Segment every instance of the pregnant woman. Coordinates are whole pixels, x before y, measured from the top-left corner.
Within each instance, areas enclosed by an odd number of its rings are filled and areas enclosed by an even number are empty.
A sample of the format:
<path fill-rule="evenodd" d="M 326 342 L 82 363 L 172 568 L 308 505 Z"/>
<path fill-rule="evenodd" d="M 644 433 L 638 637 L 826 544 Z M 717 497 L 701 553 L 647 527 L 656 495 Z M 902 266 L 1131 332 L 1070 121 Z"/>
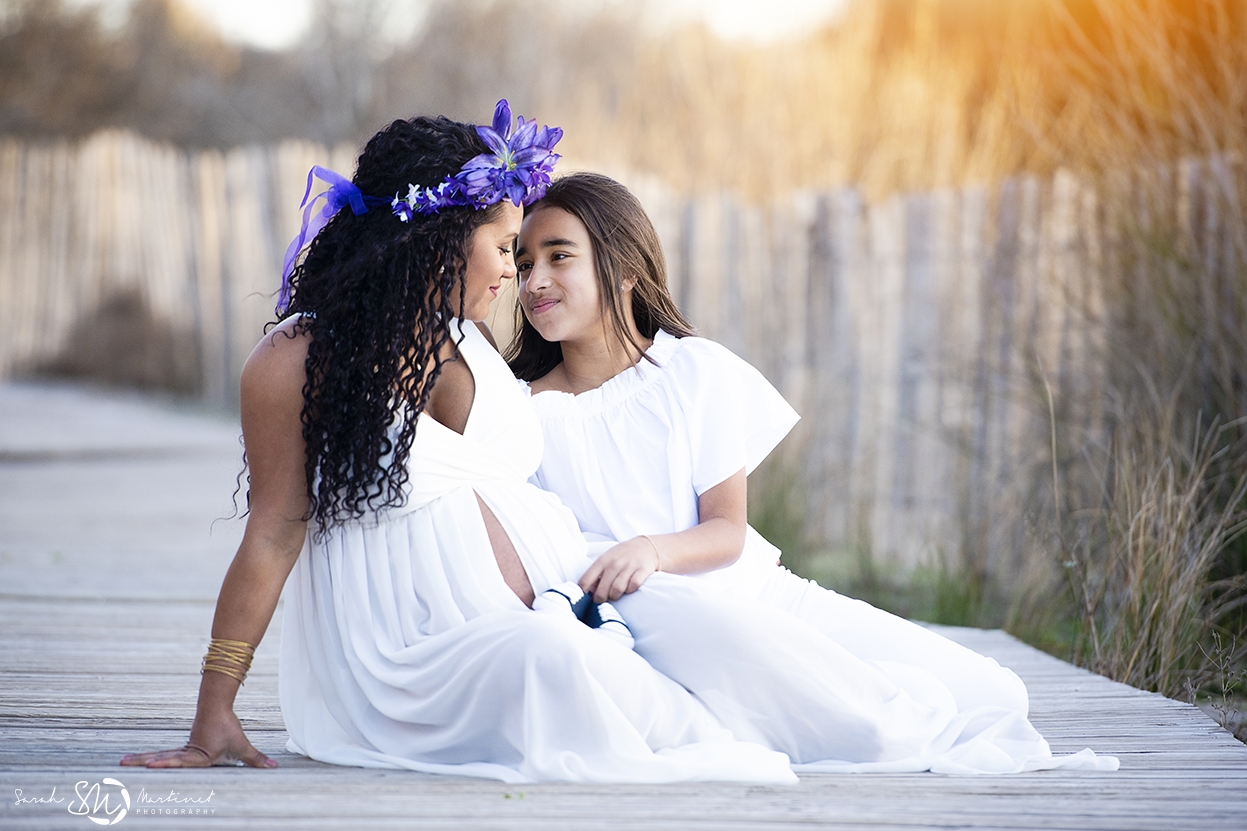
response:
<path fill-rule="evenodd" d="M 562 498 L 599 554 L 578 584 L 597 598 L 615 600 L 644 658 L 698 696 L 738 737 L 788 753 L 799 771 L 920 771 L 1001 773 L 1052 768 L 1116 769 L 1117 760 L 1089 751 L 1057 759 L 1027 719 L 1028 693 L 1015 673 L 918 625 L 805 581 L 777 564 L 779 552 L 746 524 L 746 476 L 790 430 L 798 416 L 761 374 L 721 345 L 695 337 L 668 294 L 663 252 L 642 207 L 622 185 L 593 173 L 560 178 L 526 212 L 517 252 L 522 319 L 507 356 L 515 373 L 526 382 L 545 435 L 545 453 L 534 481 Z"/>
<path fill-rule="evenodd" d="M 190 739 L 183 748 L 126 756 L 121 764 L 186 768 L 237 759 L 256 767 L 276 766 L 249 743 L 233 710 L 234 698 L 286 584 L 280 671 L 281 705 L 293 750 L 324 762 L 483 776 L 509 781 L 795 780 L 784 755 L 737 740 L 693 697 L 630 650 L 573 620 L 528 609 L 535 594 L 581 573 L 586 549 L 574 519 L 558 500 L 527 483 L 542 454 L 540 427 L 480 322 L 501 285 L 515 275 L 513 251 L 524 204 L 540 197 L 548 181 L 561 131 L 521 121 L 515 131 L 504 100 L 487 128 L 436 118 L 396 121 L 369 140 L 352 181 L 320 169 L 312 171 L 331 184 L 321 210 L 289 249 L 277 325 L 259 343 L 243 368 L 240 408 L 250 476 L 246 532 L 220 591 Z M 292 265 L 309 235 L 307 258 Z"/>

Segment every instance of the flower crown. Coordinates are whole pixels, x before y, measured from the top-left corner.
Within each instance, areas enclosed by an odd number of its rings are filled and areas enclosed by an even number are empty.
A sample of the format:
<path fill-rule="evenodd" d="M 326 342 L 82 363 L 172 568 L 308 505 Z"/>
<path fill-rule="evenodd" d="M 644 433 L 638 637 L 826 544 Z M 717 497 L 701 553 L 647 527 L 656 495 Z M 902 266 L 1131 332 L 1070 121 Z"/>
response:
<path fill-rule="evenodd" d="M 410 184 L 406 198 L 396 194 L 390 206 L 401 221 L 409 221 L 413 215 L 435 213 L 446 207 L 469 206 L 480 209 L 509 198 L 515 206 L 527 205 L 543 197 L 555 164 L 561 157 L 552 150 L 563 135 L 562 128 L 541 126 L 520 116 L 513 132 L 511 111 L 506 99 L 501 99 L 496 106 L 491 127 L 477 126 L 476 131 L 491 151 L 470 159 L 458 173 L 447 177 L 434 188 Z"/>
<path fill-rule="evenodd" d="M 415 214 L 429 215 L 450 207 L 470 207 L 480 210 L 508 198 L 515 206 L 528 205 L 543 197 L 559 155 L 551 152 L 564 133 L 561 128 L 541 126 L 520 116 L 516 128 L 512 130 L 512 115 L 507 99 L 500 99 L 496 106 L 491 127 L 476 126 L 477 133 L 491 150 L 468 160 L 458 173 L 448 176 L 434 188 L 410 183 L 406 197 L 397 194 L 391 199 L 363 194 L 349 179 L 318 165 L 309 171 L 305 195 L 300 206 L 304 211 L 301 230 L 288 247 L 284 259 L 281 288 L 275 311 L 280 317 L 289 306 L 291 289 L 290 280 L 298 254 L 343 207 L 349 206 L 356 216 L 365 214 L 373 207 L 388 205 L 401 222 L 409 222 Z M 331 186 L 309 200 L 314 178 L 327 182 Z M 313 215 L 317 202 L 323 198 L 325 204 Z"/>

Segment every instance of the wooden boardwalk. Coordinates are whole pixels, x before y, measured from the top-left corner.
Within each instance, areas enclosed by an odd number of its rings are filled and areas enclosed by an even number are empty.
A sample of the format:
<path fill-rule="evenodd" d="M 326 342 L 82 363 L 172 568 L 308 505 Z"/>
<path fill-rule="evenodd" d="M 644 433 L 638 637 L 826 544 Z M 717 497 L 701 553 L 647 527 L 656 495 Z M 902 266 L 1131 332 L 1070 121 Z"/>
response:
<path fill-rule="evenodd" d="M 255 744 L 282 764 L 275 772 L 221 767 L 194 771 L 146 771 L 116 766 L 124 752 L 181 745 L 189 727 L 216 589 L 240 534 L 240 522 L 212 520 L 227 515 L 241 456 L 231 421 L 141 399 L 56 387 L 0 386 L 0 829 L 90 828 L 88 818 L 68 811 L 94 782 L 118 804 L 120 788 L 102 783 L 106 776 L 123 783 L 133 802 L 122 827 L 181 828 L 208 823 L 215 828 L 693 829 L 902 828 L 1247 829 L 1247 749 L 1193 707 L 1092 675 L 1027 647 L 1001 632 L 947 628 L 946 634 L 1014 668 L 1031 688 L 1033 720 L 1059 754 L 1089 747 L 1121 758 L 1122 770 L 1112 774 L 1051 772 L 1003 777 L 949 777 L 933 775 L 809 775 L 795 787 L 707 784 L 654 786 L 506 785 L 492 781 L 327 766 L 287 754 L 276 692 L 276 630 L 261 645 L 251 680 L 240 695 L 238 710 Z M 168 797 L 188 802 L 139 804 L 140 797 Z M 60 803 L 17 802 L 17 789 L 24 799 L 58 799 Z M 143 808 L 179 813 L 140 814 Z"/>

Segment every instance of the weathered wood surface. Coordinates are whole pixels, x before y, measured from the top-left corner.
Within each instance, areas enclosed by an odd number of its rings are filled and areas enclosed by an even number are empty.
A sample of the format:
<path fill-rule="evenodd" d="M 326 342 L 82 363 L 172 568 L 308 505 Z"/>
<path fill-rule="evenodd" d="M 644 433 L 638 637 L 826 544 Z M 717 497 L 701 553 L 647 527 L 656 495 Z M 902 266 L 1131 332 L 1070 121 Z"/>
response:
<path fill-rule="evenodd" d="M 794 787 L 706 784 L 656 786 L 509 785 L 484 780 L 332 767 L 287 754 L 276 689 L 276 625 L 259 649 L 254 672 L 239 696 L 238 711 L 256 746 L 281 761 L 279 770 L 146 771 L 116 766 L 123 752 L 180 745 L 187 737 L 216 589 L 239 536 L 238 520 L 212 521 L 227 514 L 241 456 L 230 421 L 137 398 L 60 387 L 0 386 L 0 828 L 91 828 L 87 818 L 69 814 L 77 782 L 121 781 L 136 802 L 140 793 L 210 799 L 212 827 L 491 829 L 539 828 L 770 829 L 826 826 L 883 828 L 1241 829 L 1247 826 L 1247 750 L 1193 707 L 1094 676 L 1021 644 L 1002 632 L 949 628 L 946 634 L 1012 667 L 1025 679 L 1032 694 L 1033 719 L 1059 754 L 1089 747 L 1121 758 L 1119 773 L 1047 773 L 975 778 L 928 775 L 809 775 Z M 122 821 L 126 826 L 182 828 L 202 817 L 132 814 Z M 49 797 L 54 789 L 60 804 L 16 804 L 15 796 Z"/>
<path fill-rule="evenodd" d="M 850 189 L 792 196 L 767 205 L 747 205 L 727 193 L 682 197 L 654 181 L 620 171 L 653 217 L 668 256 L 673 294 L 696 325 L 758 366 L 806 417 L 776 457 L 805 496 L 806 536 L 823 551 L 869 548 L 877 564 L 902 568 L 943 559 L 1010 578 L 1026 549 L 1017 506 L 1049 487 L 1047 407 L 1040 375 L 1053 385 L 1064 438 L 1103 440 L 1105 289 L 1143 238 L 1175 247 L 1205 301 L 1210 327 L 1218 314 L 1238 314 L 1247 249 L 1241 221 L 1247 185 L 1239 160 L 1184 161 L 1160 202 L 1177 226 L 1151 231 L 1144 219 L 1158 212 L 1144 205 L 1131 217 L 1118 216 L 1106 196 L 1070 174 L 896 197 L 869 205 Z M 317 162 L 349 174 L 354 150 L 296 142 L 228 150 L 186 151 L 107 131 L 78 144 L 0 141 L 0 378 L 13 377 L 60 354 L 74 325 L 92 321 L 105 300 L 135 290 L 193 357 L 203 398 L 221 407 L 232 404 L 242 363 L 272 313 L 284 248 L 296 230 L 308 168 Z M 495 321 L 509 332 L 507 309 Z"/>

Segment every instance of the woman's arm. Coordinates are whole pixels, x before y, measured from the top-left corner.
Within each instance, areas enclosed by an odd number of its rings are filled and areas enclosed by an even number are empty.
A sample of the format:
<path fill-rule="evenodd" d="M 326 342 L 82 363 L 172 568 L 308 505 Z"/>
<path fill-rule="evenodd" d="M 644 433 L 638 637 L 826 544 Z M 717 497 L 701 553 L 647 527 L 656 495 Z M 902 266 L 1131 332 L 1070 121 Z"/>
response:
<path fill-rule="evenodd" d="M 212 637 L 258 644 L 267 629 L 284 584 L 302 548 L 306 534 L 305 515 L 308 507 L 301 419 L 307 338 L 296 331 L 297 320 L 288 320 L 257 344 L 242 372 L 241 419 L 250 475 L 250 508 L 243 539 L 228 570 L 219 595 L 212 628 Z M 120 764 L 153 767 L 204 767 L 223 760 L 239 760 L 253 767 L 276 767 L 276 763 L 254 748 L 245 735 L 232 707 L 240 683 L 220 672 L 204 672 L 201 679 L 196 714 L 187 746 L 176 749 L 127 755 Z"/>
<path fill-rule="evenodd" d="M 746 473 L 744 467 L 726 480 L 702 493 L 698 500 L 699 524 L 682 532 L 634 538 L 613 547 L 595 561 L 580 579 L 580 586 L 586 592 L 592 592 L 596 601 L 614 600 L 637 589 L 656 571 L 685 574 L 709 571 L 730 565 L 738 559 L 744 547 L 746 529 L 747 499 Z"/>

